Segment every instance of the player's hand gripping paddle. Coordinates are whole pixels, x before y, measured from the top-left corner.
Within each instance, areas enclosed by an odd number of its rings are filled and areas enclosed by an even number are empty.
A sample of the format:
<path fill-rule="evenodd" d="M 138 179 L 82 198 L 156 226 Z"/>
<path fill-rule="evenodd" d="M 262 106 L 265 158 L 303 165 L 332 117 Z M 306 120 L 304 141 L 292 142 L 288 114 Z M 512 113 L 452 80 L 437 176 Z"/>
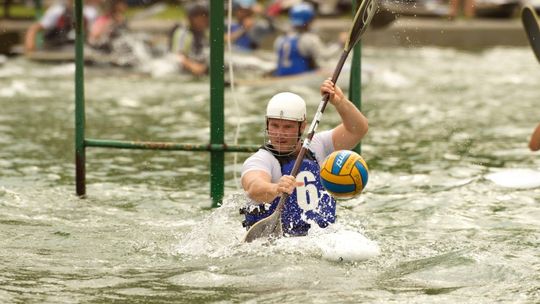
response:
<path fill-rule="evenodd" d="M 521 18 L 529 40 L 531 46 L 538 61 L 540 62 L 540 32 L 539 19 L 533 6 L 528 5 L 523 7 L 521 14 Z"/>
<path fill-rule="evenodd" d="M 343 66 L 350 52 L 366 30 L 373 17 L 377 10 L 377 5 L 376 0 L 363 0 L 360 5 L 354 17 L 353 24 L 348 34 L 348 38 L 345 44 L 343 52 L 335 68 L 331 81 L 335 84 L 339 76 Z M 257 222 L 248 231 L 243 241 L 250 242 L 258 238 L 269 237 L 279 237 L 283 235 L 281 220 L 281 215 L 284 203 L 289 196 L 287 193 L 283 193 L 277 206 L 273 214 Z M 311 141 L 317 128 L 323 113 L 329 100 L 330 94 L 325 94 L 319 105 L 319 106 L 300 151 L 295 161 L 295 163 L 290 175 L 296 177 L 307 150 L 310 146 Z"/>

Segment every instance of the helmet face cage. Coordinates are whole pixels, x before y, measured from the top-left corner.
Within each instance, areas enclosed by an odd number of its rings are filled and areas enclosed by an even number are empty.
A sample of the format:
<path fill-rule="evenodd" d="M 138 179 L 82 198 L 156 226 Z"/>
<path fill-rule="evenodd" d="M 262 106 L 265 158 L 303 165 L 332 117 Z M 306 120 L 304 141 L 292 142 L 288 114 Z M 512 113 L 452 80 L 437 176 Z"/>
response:
<path fill-rule="evenodd" d="M 269 149 L 272 154 L 276 156 L 288 156 L 294 154 L 296 150 L 298 144 L 301 139 L 302 134 L 301 131 L 301 127 L 303 122 L 298 122 L 298 131 L 296 135 L 284 135 L 286 134 L 281 135 L 277 132 L 270 132 L 268 127 L 269 125 L 269 121 L 267 117 L 266 122 L 266 127 L 264 131 L 264 146 Z M 291 140 L 291 144 L 287 146 L 279 145 L 280 150 L 277 150 L 277 146 L 272 144 L 271 137 L 277 137 L 284 139 L 296 139 L 293 144 Z"/>

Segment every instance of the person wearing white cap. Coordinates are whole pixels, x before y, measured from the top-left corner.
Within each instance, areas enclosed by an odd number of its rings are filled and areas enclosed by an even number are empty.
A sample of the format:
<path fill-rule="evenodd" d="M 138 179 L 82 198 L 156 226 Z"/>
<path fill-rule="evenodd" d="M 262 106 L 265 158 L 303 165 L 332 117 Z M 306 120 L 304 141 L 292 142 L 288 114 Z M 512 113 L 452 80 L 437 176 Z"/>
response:
<path fill-rule="evenodd" d="M 330 94 L 329 102 L 337 110 L 342 122 L 333 129 L 316 133 L 313 138 L 296 178 L 290 175 L 297 156 L 302 146 L 301 137 L 307 125 L 305 101 L 299 95 L 289 92 L 283 92 L 275 95 L 269 100 L 266 111 L 266 128 L 264 145 L 244 162 L 242 169 L 241 184 L 250 200 L 249 204 L 240 210 L 245 216 L 244 227 L 249 228 L 258 221 L 273 213 L 282 193 L 288 193 L 289 197 L 285 203 L 281 218 L 284 234 L 291 236 L 306 235 L 314 223 L 320 227 L 326 227 L 335 221 L 335 200 L 323 189 L 320 178 L 320 165 L 324 159 L 335 150 L 351 149 L 357 145 L 368 131 L 368 120 L 344 95 L 340 88 L 327 79 L 321 86 L 321 95 Z"/>

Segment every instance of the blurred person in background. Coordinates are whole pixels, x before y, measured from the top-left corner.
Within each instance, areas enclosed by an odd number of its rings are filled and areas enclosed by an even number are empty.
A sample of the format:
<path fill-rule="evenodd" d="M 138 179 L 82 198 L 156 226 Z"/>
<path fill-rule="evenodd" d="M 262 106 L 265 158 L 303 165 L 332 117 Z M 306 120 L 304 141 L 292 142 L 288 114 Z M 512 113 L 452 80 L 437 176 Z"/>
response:
<path fill-rule="evenodd" d="M 126 23 L 125 12 L 127 11 L 128 7 L 126 0 L 107 0 L 103 5 L 103 12 L 92 25 L 89 32 L 88 41 L 91 46 L 97 49 L 108 52 L 112 52 L 112 41 L 121 35 L 122 30 L 126 29 Z"/>
<path fill-rule="evenodd" d="M 237 49 L 248 51 L 258 49 L 262 40 L 274 31 L 274 27 L 270 17 L 263 15 L 263 8 L 254 0 L 233 0 L 233 5 L 232 7 L 234 19 L 231 24 L 231 35 L 225 34 L 225 41 L 230 40 Z M 263 16 L 265 18 L 260 18 L 259 16 Z"/>
<path fill-rule="evenodd" d="M 289 16 L 290 22 L 293 27 L 291 31 L 278 37 L 274 44 L 274 48 L 277 53 L 278 59 L 276 69 L 273 74 L 275 76 L 286 76 L 299 74 L 308 72 L 312 72 L 318 69 L 322 60 L 327 59 L 334 55 L 340 48 L 336 45 L 325 45 L 317 34 L 311 31 L 311 27 L 316 15 L 312 4 L 302 2 L 293 6 L 289 11 Z M 340 41 L 345 38 L 340 35 Z"/>
<path fill-rule="evenodd" d="M 208 72 L 209 62 L 209 37 L 208 33 L 209 25 L 209 13 L 208 4 L 201 2 L 187 4 L 186 10 L 188 17 L 188 27 L 176 25 L 171 32 L 170 43 L 170 49 L 172 53 L 176 55 L 177 62 L 182 70 L 197 76 L 202 76 Z"/>
<path fill-rule="evenodd" d="M 474 0 L 450 0 L 450 9 L 449 16 L 451 20 L 455 19 L 458 15 L 460 10 L 460 6 L 463 10 L 463 13 L 466 18 L 473 18 L 475 15 L 475 5 Z"/>
<path fill-rule="evenodd" d="M 75 20 L 73 4 L 73 0 L 58 1 L 51 5 L 45 12 L 41 19 L 30 26 L 26 33 L 24 44 L 25 52 L 31 52 L 36 50 L 36 40 L 38 33 L 43 32 L 44 49 L 56 49 L 72 45 L 75 39 L 75 35 L 74 28 Z M 87 31 L 97 17 L 98 13 L 97 4 L 101 1 L 95 0 L 84 1 L 83 11 L 85 30 Z"/>

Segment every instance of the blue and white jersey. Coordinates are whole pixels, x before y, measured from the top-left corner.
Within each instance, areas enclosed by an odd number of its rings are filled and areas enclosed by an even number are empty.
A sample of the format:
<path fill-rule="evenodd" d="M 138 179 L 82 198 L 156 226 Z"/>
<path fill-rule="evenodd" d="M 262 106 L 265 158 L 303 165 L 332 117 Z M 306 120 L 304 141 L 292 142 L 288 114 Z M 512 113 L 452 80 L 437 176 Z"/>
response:
<path fill-rule="evenodd" d="M 299 74 L 315 70 L 316 68 L 314 57 L 302 55 L 299 46 L 300 34 L 291 34 L 281 37 L 276 46 L 278 55 L 278 61 L 276 70 L 274 74 L 276 76 L 283 76 Z"/>
<path fill-rule="evenodd" d="M 245 50 L 251 50 L 255 49 L 257 44 L 251 39 L 247 32 L 244 32 L 241 36 L 236 39 L 233 44 L 240 49 Z M 242 30 L 242 26 L 238 23 L 234 21 L 231 25 L 231 33 L 234 33 L 240 30 Z"/>
<path fill-rule="evenodd" d="M 312 141 L 312 149 L 304 160 L 296 177 L 297 181 L 301 181 L 305 184 L 296 188 L 285 203 L 281 217 L 283 232 L 287 235 L 306 235 L 313 222 L 323 228 L 335 222 L 336 201 L 323 189 L 320 177 L 320 168 L 319 163 L 334 150 L 332 142 L 332 131 L 326 131 L 315 135 Z M 244 163 L 242 174 L 254 170 L 260 170 L 270 173 L 273 182 L 277 182 L 282 175 L 289 175 L 292 170 L 296 157 L 282 157 L 278 160 L 271 152 L 261 149 Z M 251 204 L 245 209 L 257 212 L 246 212 L 245 217 L 245 222 L 248 227 L 273 213 L 281 197 L 277 197 L 270 204 L 266 204 L 267 208 L 263 208 L 264 205 Z"/>

